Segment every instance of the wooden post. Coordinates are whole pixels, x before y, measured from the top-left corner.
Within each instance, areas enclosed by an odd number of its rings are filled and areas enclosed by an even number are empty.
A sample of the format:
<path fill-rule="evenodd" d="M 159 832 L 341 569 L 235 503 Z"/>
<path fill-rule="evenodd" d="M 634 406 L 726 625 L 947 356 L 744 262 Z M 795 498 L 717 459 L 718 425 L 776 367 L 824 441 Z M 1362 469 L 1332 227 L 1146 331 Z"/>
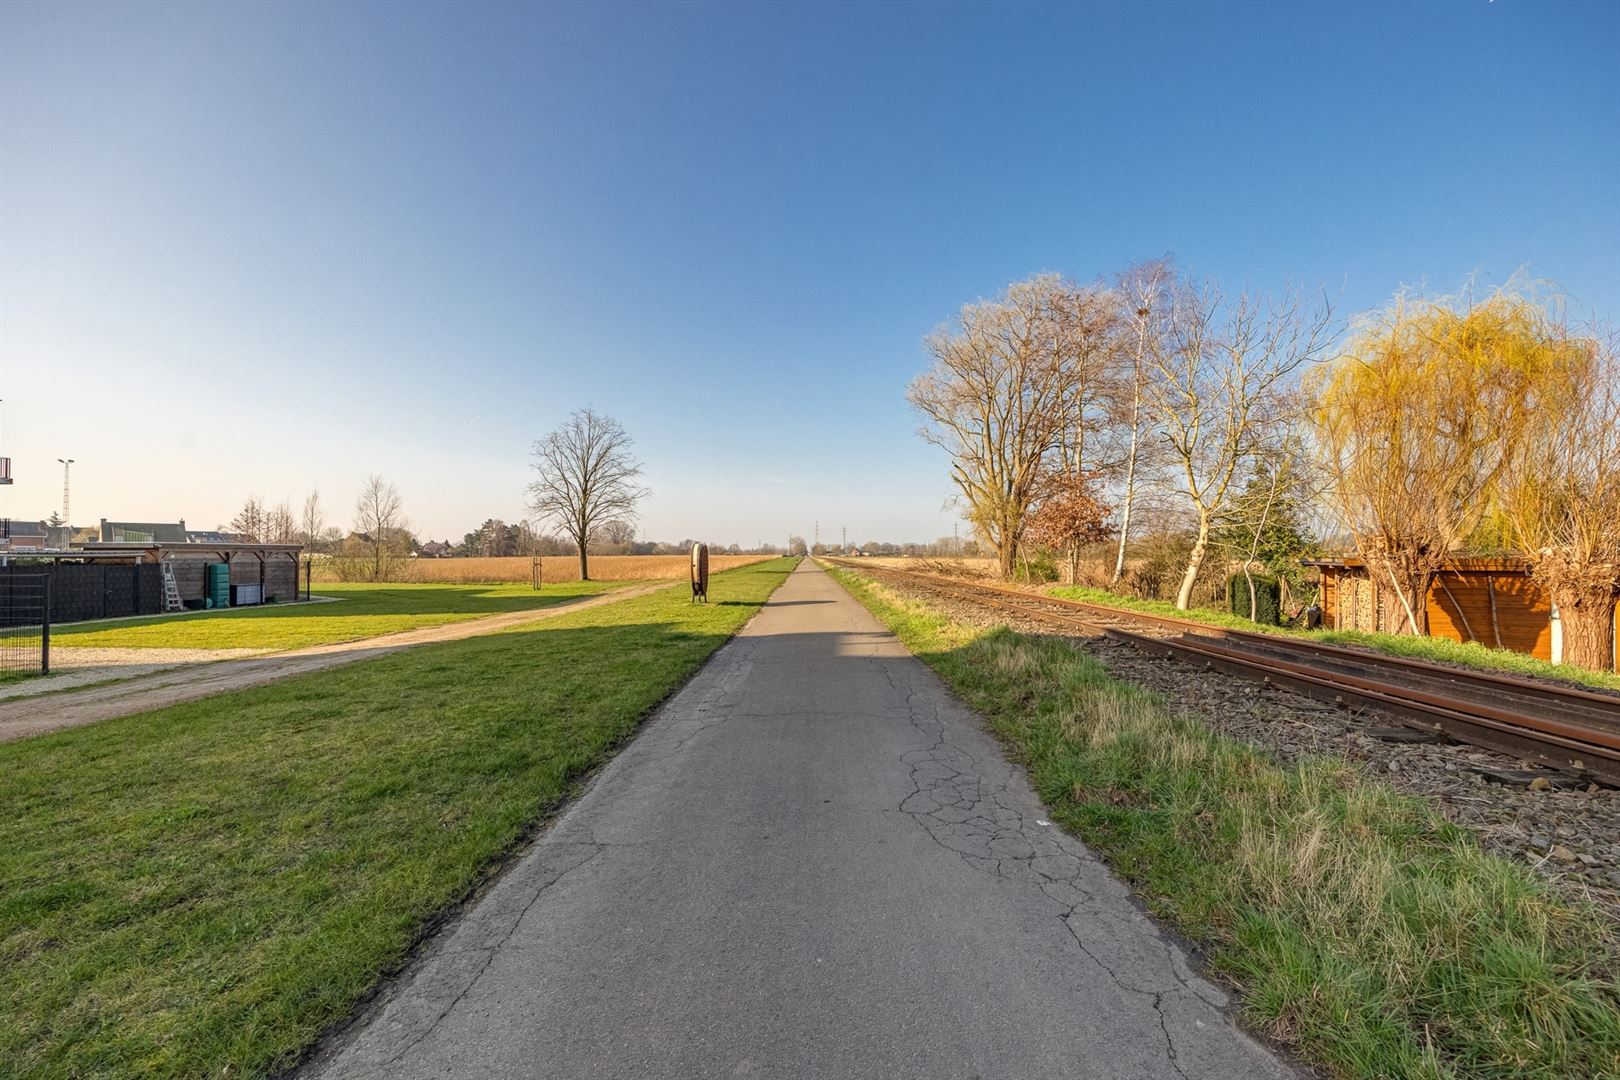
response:
<path fill-rule="evenodd" d="M 1497 602 L 1494 586 L 1494 574 L 1487 574 L 1486 582 L 1491 618 L 1491 625 L 1496 649 L 1502 648 L 1498 615 Z"/>

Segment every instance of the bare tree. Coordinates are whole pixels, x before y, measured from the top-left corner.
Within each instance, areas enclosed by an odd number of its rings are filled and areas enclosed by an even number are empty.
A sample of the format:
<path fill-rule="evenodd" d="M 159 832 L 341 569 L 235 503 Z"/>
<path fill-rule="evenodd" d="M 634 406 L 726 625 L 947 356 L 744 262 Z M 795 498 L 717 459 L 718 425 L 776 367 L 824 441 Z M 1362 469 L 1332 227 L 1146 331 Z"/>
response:
<path fill-rule="evenodd" d="M 539 554 L 541 538 L 532 520 L 525 519 L 515 526 L 518 551 L 519 555 L 533 556 Z"/>
<path fill-rule="evenodd" d="M 602 543 L 613 548 L 616 553 L 627 553 L 635 538 L 636 529 L 634 519 L 614 519 L 605 523 L 599 531 L 598 536 Z"/>
<path fill-rule="evenodd" d="M 1147 397 L 1196 520 L 1196 536 L 1176 599 L 1177 608 L 1186 609 L 1209 545 L 1210 533 L 1226 505 L 1235 476 L 1263 445 L 1263 435 L 1300 408 L 1298 397 L 1289 393 L 1291 379 L 1303 366 L 1319 358 L 1328 343 L 1331 309 L 1325 302 L 1314 306 L 1292 292 L 1271 305 L 1247 293 L 1228 305 L 1212 285 L 1179 298 L 1171 313 L 1168 341 L 1150 357 L 1154 378 L 1147 384 Z"/>
<path fill-rule="evenodd" d="M 312 490 L 306 497 L 303 503 L 299 530 L 300 540 L 307 546 L 313 550 L 320 541 L 325 528 L 324 515 L 318 490 Z"/>
<path fill-rule="evenodd" d="M 262 499 L 257 495 L 250 495 L 241 509 L 228 525 L 228 531 L 242 536 L 255 543 L 265 542 L 268 522 L 268 515 Z"/>
<path fill-rule="evenodd" d="M 631 454 L 632 439 L 619 422 L 588 407 L 573 413 L 561 426 L 533 444 L 535 479 L 529 486 L 530 509 L 538 520 L 555 522 L 577 545 L 581 580 L 588 580 L 588 546 L 594 534 L 612 522 L 633 520 L 636 503 L 650 492 L 637 483 L 642 468 Z"/>
<path fill-rule="evenodd" d="M 266 543 L 285 544 L 294 542 L 297 534 L 297 523 L 288 501 L 284 500 L 266 512 L 264 531 L 262 541 Z"/>
<path fill-rule="evenodd" d="M 374 581 L 389 580 L 398 561 L 406 555 L 408 542 L 402 501 L 396 488 L 379 475 L 372 475 L 368 479 L 357 500 L 355 514 L 355 531 L 364 552 L 368 579 Z"/>
<path fill-rule="evenodd" d="M 1533 578 L 1548 592 L 1562 626 L 1563 661 L 1594 670 L 1611 670 L 1615 665 L 1615 608 L 1620 589 L 1620 362 L 1613 334 L 1571 343 L 1591 357 L 1578 365 L 1569 385 L 1545 396 L 1524 439 L 1510 451 L 1499 500 L 1512 527 L 1518 549 L 1530 565 Z"/>
<path fill-rule="evenodd" d="M 1001 576 L 1011 578 L 1029 510 L 1039 494 L 1046 457 L 1059 445 L 1065 417 L 1064 350 L 1059 321 L 1067 287 L 1056 275 L 1045 275 L 1012 285 L 998 298 L 965 306 L 953 325 L 940 328 L 925 340 L 934 365 L 911 384 L 907 398 L 926 421 L 919 432 L 924 439 L 945 449 L 951 456 L 951 478 L 965 504 L 967 518 L 995 549 Z"/>
<path fill-rule="evenodd" d="M 1061 367 L 1062 397 L 1060 408 L 1062 419 L 1051 473 L 1072 489 L 1113 471 L 1119 463 L 1109 452 L 1115 441 L 1106 437 L 1117 412 L 1113 406 L 1123 349 L 1120 305 L 1112 290 L 1096 285 L 1062 287 L 1053 308 L 1053 347 Z M 1056 535 L 1070 536 L 1057 544 L 1065 557 L 1067 582 L 1078 582 L 1081 543 L 1060 529 Z"/>
<path fill-rule="evenodd" d="M 1165 311 L 1164 299 L 1173 287 L 1175 271 L 1169 260 L 1154 260 L 1131 268 L 1122 275 L 1115 295 L 1129 308 L 1131 323 L 1129 365 L 1116 382 L 1115 400 L 1121 422 L 1127 433 L 1123 465 L 1121 512 L 1117 548 L 1112 580 L 1116 585 L 1123 578 L 1138 484 L 1139 465 L 1142 455 L 1145 396 L 1145 381 L 1149 370 L 1148 357 L 1159 350 Z"/>

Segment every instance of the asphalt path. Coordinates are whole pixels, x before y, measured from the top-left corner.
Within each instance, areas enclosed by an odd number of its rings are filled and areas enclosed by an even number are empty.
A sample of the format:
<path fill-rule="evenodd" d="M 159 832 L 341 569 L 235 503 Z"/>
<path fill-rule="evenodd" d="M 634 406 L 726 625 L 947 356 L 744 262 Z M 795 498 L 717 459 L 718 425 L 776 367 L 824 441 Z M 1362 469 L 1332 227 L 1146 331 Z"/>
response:
<path fill-rule="evenodd" d="M 1256 1078 L 1293 1076 L 1289 1067 L 1231 1023 L 1226 995 L 1198 975 L 1085 847 L 1048 822 L 1027 783 L 968 709 L 866 611 L 807 559 L 755 619 L 673 698 L 558 821 L 475 902 L 426 945 L 418 959 L 308 1062 L 302 1074 L 322 1078 L 570 1077 L 971 1078 Z"/>

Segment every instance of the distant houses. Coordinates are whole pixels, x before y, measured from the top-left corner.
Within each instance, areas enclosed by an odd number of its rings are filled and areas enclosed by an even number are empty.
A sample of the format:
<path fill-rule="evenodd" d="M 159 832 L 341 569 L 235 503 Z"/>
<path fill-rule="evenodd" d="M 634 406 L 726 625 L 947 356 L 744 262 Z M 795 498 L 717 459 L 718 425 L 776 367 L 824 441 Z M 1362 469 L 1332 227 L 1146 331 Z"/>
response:
<path fill-rule="evenodd" d="M 175 523 L 149 522 L 118 522 L 100 519 L 98 541 L 105 543 L 151 542 L 163 544 L 184 543 L 250 543 L 253 539 L 241 534 L 216 530 L 189 530 L 183 518 Z"/>
<path fill-rule="evenodd" d="M 96 543 L 201 544 L 232 544 L 253 542 L 252 538 L 235 533 L 216 530 L 189 530 L 183 518 L 176 522 L 129 522 L 100 519 L 97 526 L 70 526 L 53 524 L 48 521 L 23 521 L 0 519 L 0 551 L 44 550 L 61 551 Z"/>

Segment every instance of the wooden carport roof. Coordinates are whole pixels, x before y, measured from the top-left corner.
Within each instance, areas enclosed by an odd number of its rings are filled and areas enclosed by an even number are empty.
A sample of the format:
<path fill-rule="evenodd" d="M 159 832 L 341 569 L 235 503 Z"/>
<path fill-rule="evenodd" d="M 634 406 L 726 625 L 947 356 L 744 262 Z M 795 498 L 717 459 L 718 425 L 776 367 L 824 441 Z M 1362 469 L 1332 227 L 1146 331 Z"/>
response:
<path fill-rule="evenodd" d="M 251 554 L 262 561 L 272 555 L 285 555 L 296 562 L 303 549 L 301 544 L 241 543 L 166 543 L 134 541 L 130 542 L 95 542 L 84 545 L 83 552 L 91 553 L 139 555 L 151 562 L 159 562 L 169 555 L 217 555 L 222 557 L 221 561 L 229 562 L 232 555 Z"/>

